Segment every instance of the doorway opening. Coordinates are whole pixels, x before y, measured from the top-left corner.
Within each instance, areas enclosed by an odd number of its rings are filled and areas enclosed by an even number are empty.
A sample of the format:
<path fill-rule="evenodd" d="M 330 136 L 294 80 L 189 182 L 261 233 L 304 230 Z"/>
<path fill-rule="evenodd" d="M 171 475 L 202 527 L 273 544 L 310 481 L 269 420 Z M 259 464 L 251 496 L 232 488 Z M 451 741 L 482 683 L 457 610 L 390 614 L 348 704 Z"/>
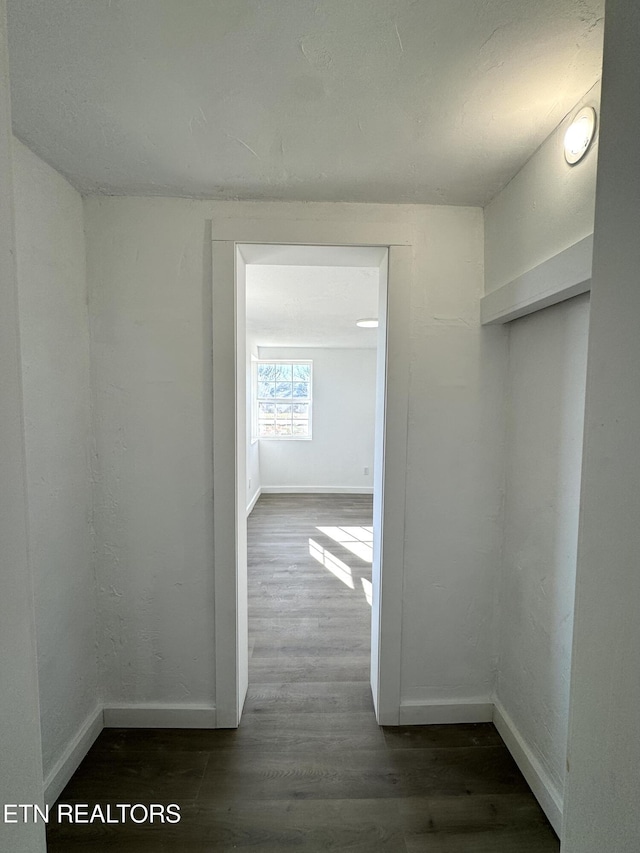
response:
<path fill-rule="evenodd" d="M 371 604 L 371 649 L 370 686 L 377 722 L 382 725 L 398 725 L 400 716 L 402 665 L 402 606 L 410 350 L 409 311 L 414 254 L 410 243 L 378 242 L 382 235 L 405 237 L 401 230 L 387 223 L 382 226 L 366 224 L 351 230 L 361 238 L 343 245 L 344 228 L 314 221 L 260 223 L 233 221 L 216 224 L 212 243 L 213 375 L 213 458 L 214 538 L 216 728 L 238 727 L 248 688 L 247 491 L 247 359 L 245 326 L 247 266 L 287 252 L 290 263 L 307 266 L 319 265 L 324 252 L 375 252 L 363 265 L 379 267 L 378 341 L 376 371 L 376 401 L 373 478 L 373 550 Z M 299 244 L 286 243 L 294 232 Z M 295 252 L 302 253 L 304 259 L 291 261 Z M 325 241 L 320 245 L 309 242 L 314 239 Z"/>
<path fill-rule="evenodd" d="M 375 414 L 384 410 L 376 401 L 378 390 L 384 388 L 386 299 L 380 299 L 380 282 L 386 283 L 387 248 L 247 245 L 238 247 L 237 284 L 245 305 L 245 325 L 239 310 L 237 337 L 238 377 L 245 376 L 245 388 L 239 388 L 239 402 L 246 400 L 245 432 L 248 535 L 248 680 L 261 696 L 275 682 L 281 690 L 305 684 L 309 695 L 302 698 L 322 704 L 323 692 L 333 689 L 335 702 L 349 703 L 370 678 L 371 613 L 374 596 L 374 539 L 378 542 L 382 519 L 373 520 L 374 482 L 381 489 L 382 479 L 376 477 L 376 444 L 381 462 L 384 421 Z M 238 455 L 242 453 L 242 434 L 237 435 Z M 240 365 L 241 348 L 245 354 L 244 370 Z M 239 539 L 245 541 L 246 531 L 241 529 Z"/>

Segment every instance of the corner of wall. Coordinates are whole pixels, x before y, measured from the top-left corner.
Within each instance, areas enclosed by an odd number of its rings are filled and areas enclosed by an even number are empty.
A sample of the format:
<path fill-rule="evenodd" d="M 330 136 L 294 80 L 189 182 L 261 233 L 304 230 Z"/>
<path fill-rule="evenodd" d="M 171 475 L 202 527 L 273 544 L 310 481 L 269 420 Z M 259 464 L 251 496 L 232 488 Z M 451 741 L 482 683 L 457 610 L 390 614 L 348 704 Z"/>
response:
<path fill-rule="evenodd" d="M 563 803 L 562 796 L 552 781 L 549 775 L 534 754 L 508 714 L 498 699 L 495 699 L 493 722 L 532 791 L 556 833 L 560 837 L 562 825 Z"/>
<path fill-rule="evenodd" d="M 103 712 L 102 705 L 98 703 L 79 728 L 77 732 L 44 780 L 45 796 L 45 801 L 48 805 L 52 805 L 62 792 L 104 727 Z"/>
<path fill-rule="evenodd" d="M 89 338 L 89 399 L 91 428 L 89 445 L 89 458 L 88 462 L 91 504 L 89 509 L 92 571 L 94 586 L 95 664 L 98 703 L 102 703 L 104 698 L 104 690 L 103 675 L 100 656 L 100 633 L 101 621 L 100 592 L 98 572 L 98 538 L 96 521 L 97 492 L 99 481 L 99 467 L 97 443 L 97 419 L 94 340 L 91 311 L 92 301 L 92 292 L 89 271 L 86 222 L 88 198 L 82 197 L 82 216 L 85 253 L 84 257 L 86 296 L 86 319 Z"/>

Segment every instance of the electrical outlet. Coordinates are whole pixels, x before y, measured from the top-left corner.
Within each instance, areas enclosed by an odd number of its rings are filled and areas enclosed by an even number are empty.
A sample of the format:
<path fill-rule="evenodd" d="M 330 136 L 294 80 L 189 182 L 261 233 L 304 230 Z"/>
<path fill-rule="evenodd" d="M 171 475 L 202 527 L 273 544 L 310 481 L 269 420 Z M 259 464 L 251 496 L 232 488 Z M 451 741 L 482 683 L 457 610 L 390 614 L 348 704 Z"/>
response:
<path fill-rule="evenodd" d="M 251 489 L 252 481 L 249 477 L 248 484 L 248 488 Z"/>
<path fill-rule="evenodd" d="M 369 475 L 369 467 L 364 467 L 364 475 Z"/>

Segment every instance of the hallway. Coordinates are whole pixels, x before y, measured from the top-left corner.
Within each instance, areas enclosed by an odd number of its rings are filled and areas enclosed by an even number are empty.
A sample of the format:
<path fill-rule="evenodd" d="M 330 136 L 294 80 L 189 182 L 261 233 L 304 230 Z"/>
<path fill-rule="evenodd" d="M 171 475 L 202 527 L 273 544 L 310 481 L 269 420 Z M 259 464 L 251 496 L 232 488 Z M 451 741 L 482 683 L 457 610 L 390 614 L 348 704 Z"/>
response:
<path fill-rule="evenodd" d="M 371 496 L 271 495 L 262 496 L 249 519 L 249 609 L 250 687 L 239 730 L 104 730 L 59 800 L 64 803 L 179 803 L 182 817 L 180 824 L 49 826 L 49 851 L 181 851 L 187 853 L 249 849 L 270 853 L 294 849 L 309 851 L 342 850 L 397 853 L 551 853 L 559 850 L 559 843 L 492 724 L 480 724 L 380 729 L 375 722 L 368 679 Z"/>

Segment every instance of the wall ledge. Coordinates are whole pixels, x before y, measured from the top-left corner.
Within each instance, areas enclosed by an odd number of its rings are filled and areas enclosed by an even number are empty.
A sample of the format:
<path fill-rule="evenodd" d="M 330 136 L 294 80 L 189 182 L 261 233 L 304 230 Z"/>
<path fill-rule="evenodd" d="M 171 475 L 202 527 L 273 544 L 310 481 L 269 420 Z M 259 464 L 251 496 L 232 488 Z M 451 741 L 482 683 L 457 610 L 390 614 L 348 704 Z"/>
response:
<path fill-rule="evenodd" d="M 61 756 L 44 780 L 44 796 L 46 804 L 53 805 L 75 772 L 104 727 L 103 712 L 102 706 L 98 706 L 89 714 L 74 736 Z"/>
<path fill-rule="evenodd" d="M 593 235 L 589 235 L 505 285 L 487 294 L 480 299 L 481 325 L 503 324 L 589 291 L 591 286 L 591 277 L 593 246 Z"/>
<path fill-rule="evenodd" d="M 563 800 L 562 796 L 546 771 L 536 757 L 504 708 L 498 700 L 494 700 L 494 708 L 493 721 L 498 731 L 557 835 L 560 839 L 562 822 L 563 806 Z"/>

